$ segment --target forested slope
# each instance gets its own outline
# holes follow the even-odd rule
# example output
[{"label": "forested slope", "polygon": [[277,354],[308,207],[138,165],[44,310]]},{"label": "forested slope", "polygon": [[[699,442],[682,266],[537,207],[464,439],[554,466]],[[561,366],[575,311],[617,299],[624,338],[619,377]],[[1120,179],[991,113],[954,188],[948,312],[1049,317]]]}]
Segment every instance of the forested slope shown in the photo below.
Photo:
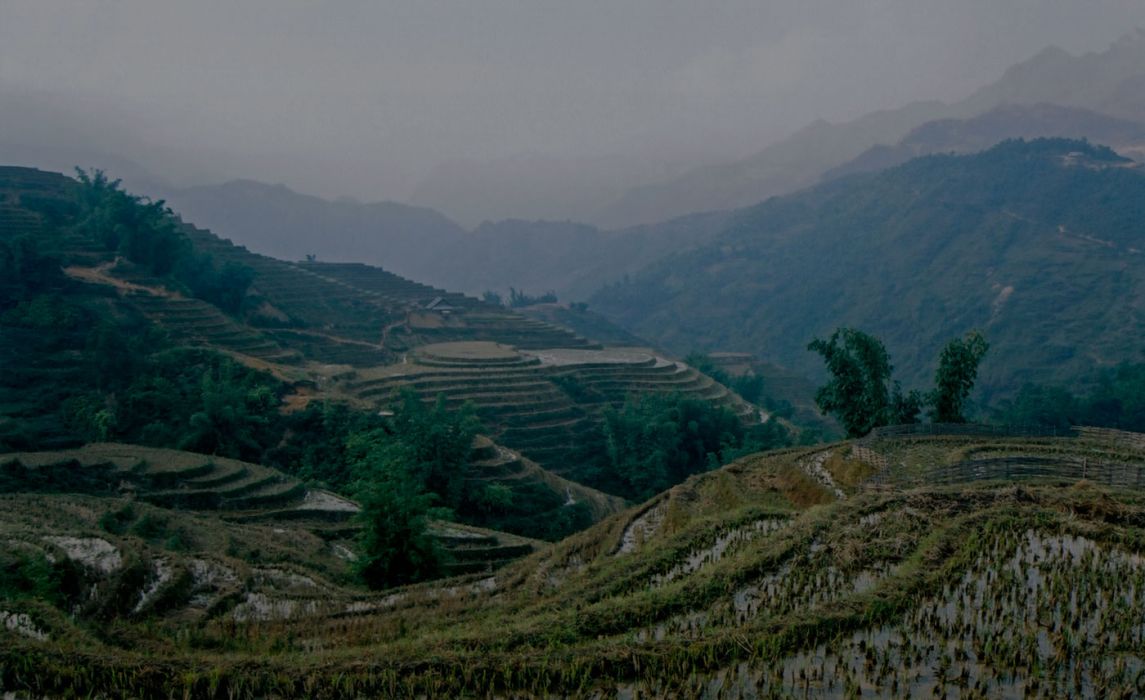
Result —
[{"label": "forested slope", "polygon": [[880,174],[845,178],[790,197],[773,199],[741,213],[711,244],[685,255],[675,255],[594,296],[591,305],[629,329],[679,351],[695,347],[752,352],[807,373],[818,371],[818,358],[805,350],[807,342],[842,325],[859,327],[883,338],[905,383],[922,387],[934,370],[930,363],[941,343],[972,328],[982,329],[993,346],[979,377],[986,397],[1030,381],[1073,381],[1096,366],[1139,359],[1145,291],[1145,228],[1145,175],[1130,162],[1101,147],[1064,140],[1010,141],[977,156],[927,156]]}]

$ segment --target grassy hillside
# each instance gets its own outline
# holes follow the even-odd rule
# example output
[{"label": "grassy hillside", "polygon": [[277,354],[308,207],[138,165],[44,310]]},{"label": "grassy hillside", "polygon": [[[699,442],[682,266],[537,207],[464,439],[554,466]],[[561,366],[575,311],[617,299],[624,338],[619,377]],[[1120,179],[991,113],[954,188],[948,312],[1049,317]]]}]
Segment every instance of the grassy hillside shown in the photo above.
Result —
[{"label": "grassy hillside", "polygon": [[[370,595],[346,591],[304,551],[274,564],[249,565],[228,555],[149,553],[136,580],[126,576],[108,546],[125,553],[135,540],[96,531],[91,501],[43,502],[40,530],[12,527],[4,549],[30,574],[40,552],[64,550],[47,569],[77,571],[79,591],[120,591],[121,607],[86,608],[70,618],[49,602],[57,589],[45,583],[38,598],[11,596],[2,604],[6,622],[0,656],[4,687],[51,694],[64,690],[164,698],[175,688],[206,695],[344,697],[348,695],[631,694],[683,697],[906,695],[1131,695],[1141,666],[1145,536],[1145,502],[1136,488],[1145,459],[1143,435],[1090,432],[1074,438],[884,435],[863,441],[757,455],[702,476],[496,573]],[[177,603],[195,599],[201,566],[190,560],[206,559],[252,578],[239,577],[231,598],[187,619]],[[166,559],[184,587],[160,587],[165,605],[133,607],[140,591],[152,591],[156,559]],[[1026,459],[1020,482],[999,472],[1017,456]],[[27,520],[9,501],[0,501],[0,517]],[[1062,467],[1067,464],[1090,470],[1086,480]],[[234,537],[274,536],[252,528]],[[962,475],[937,483],[935,470]]]},{"label": "grassy hillside", "polygon": [[1009,142],[977,156],[929,156],[877,175],[846,178],[788,198],[774,199],[745,211],[710,244],[689,254],[673,256],[594,296],[591,306],[632,331],[680,352],[693,347],[750,352],[807,373],[821,371],[818,357],[805,350],[807,342],[840,326],[859,327],[883,339],[906,386],[927,386],[940,345],[970,329],[981,328],[992,344],[979,376],[983,398],[1014,389],[1026,381],[1076,381],[1096,367],[1139,358],[1138,343],[1144,324],[1138,301],[1145,288],[1145,271],[1140,260],[1145,174],[1106,149],[1074,141]]}]

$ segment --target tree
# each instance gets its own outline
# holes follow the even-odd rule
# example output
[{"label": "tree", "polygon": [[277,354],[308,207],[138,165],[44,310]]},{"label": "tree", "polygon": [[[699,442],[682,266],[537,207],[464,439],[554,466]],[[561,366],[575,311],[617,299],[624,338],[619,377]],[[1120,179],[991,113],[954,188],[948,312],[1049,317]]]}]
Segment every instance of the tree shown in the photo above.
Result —
[{"label": "tree", "polygon": [[961,423],[967,421],[963,415],[964,404],[972,389],[977,376],[978,365],[990,346],[979,331],[970,331],[964,338],[951,340],[941,351],[935,377],[935,386],[929,397],[931,419],[937,423]]},{"label": "tree", "polygon": [[443,394],[431,405],[422,402],[416,393],[406,390],[400,395],[391,424],[393,432],[399,438],[393,448],[400,451],[399,458],[413,477],[446,508],[457,509],[461,503],[472,445],[480,424],[472,406],[468,404],[455,411],[449,410]]},{"label": "tree", "polygon": [[904,393],[899,382],[895,381],[888,409],[889,413],[887,423],[891,425],[902,425],[918,423],[924,402],[924,396],[917,390],[911,390]]},{"label": "tree", "polygon": [[432,405],[425,404],[410,390],[401,394],[393,418],[387,427],[350,435],[346,448],[356,480],[355,492],[362,505],[358,573],[370,588],[383,588],[427,579],[439,575],[446,559],[428,532],[429,520],[453,518],[453,512],[462,502],[471,446],[478,424],[472,408],[468,406],[459,411],[449,411],[442,396]]},{"label": "tree", "polygon": [[131,195],[122,190],[120,180],[109,180],[102,171],[96,170],[89,173],[77,168],[77,177],[80,183],[80,212],[79,231],[100,242],[109,250],[114,250],[132,262],[145,267],[153,274],[160,277],[170,274],[190,247],[189,241],[177,231],[175,219],[162,200],[152,201],[146,198]]},{"label": "tree", "polygon": [[816,338],[808,345],[808,349],[819,353],[824,359],[832,379],[816,392],[815,400],[821,411],[835,415],[843,425],[849,437],[858,437],[866,434],[876,427],[887,424],[891,414],[889,385],[892,369],[889,356],[880,340],[856,329],[838,328],[827,341]]},{"label": "tree", "polygon": [[374,478],[364,483],[357,494],[362,507],[359,518],[363,528],[359,536],[359,557],[356,563],[357,573],[371,589],[381,589],[432,578],[441,573],[444,562],[443,554],[428,532],[428,522],[435,510],[431,507],[433,496],[425,491],[421,484],[398,463],[383,461],[374,465]]}]

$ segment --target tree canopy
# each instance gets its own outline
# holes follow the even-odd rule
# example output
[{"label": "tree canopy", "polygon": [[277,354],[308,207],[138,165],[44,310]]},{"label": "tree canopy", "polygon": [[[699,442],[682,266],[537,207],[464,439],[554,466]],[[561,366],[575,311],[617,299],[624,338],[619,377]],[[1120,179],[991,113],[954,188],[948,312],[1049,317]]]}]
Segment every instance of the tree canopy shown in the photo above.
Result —
[{"label": "tree canopy", "polygon": [[965,422],[964,407],[976,380],[978,367],[989,346],[980,332],[971,330],[964,338],[951,340],[940,353],[934,389],[924,395],[916,390],[904,391],[899,382],[892,380],[893,367],[884,345],[878,338],[855,329],[839,328],[826,340],[815,338],[807,349],[819,353],[824,359],[830,380],[816,391],[816,402],[823,413],[835,415],[850,437],[861,437],[878,426],[915,423],[924,405],[929,406],[928,414],[934,422]]},{"label": "tree canopy", "polygon": [[966,420],[963,414],[963,406],[971,391],[977,377],[978,367],[990,346],[979,331],[970,331],[964,338],[951,340],[943,349],[940,354],[938,367],[935,374],[935,386],[928,399],[930,406],[929,415],[935,423],[962,423]]},{"label": "tree canopy", "polygon": [[880,340],[861,331],[848,328],[839,328],[826,340],[816,338],[808,344],[808,349],[821,354],[832,379],[816,391],[815,401],[823,412],[835,414],[842,424],[848,436],[855,437],[864,435],[874,428],[887,423],[891,393],[889,386],[893,369],[888,353]]},{"label": "tree canopy", "polygon": [[448,411],[442,397],[432,406],[425,405],[412,391],[401,395],[391,426],[351,436],[347,445],[356,479],[354,491],[362,506],[360,521],[363,525],[357,569],[364,582],[372,588],[384,588],[434,577],[439,574],[445,563],[444,555],[428,534],[429,519],[447,519],[462,504],[469,454],[478,425],[472,410]]}]

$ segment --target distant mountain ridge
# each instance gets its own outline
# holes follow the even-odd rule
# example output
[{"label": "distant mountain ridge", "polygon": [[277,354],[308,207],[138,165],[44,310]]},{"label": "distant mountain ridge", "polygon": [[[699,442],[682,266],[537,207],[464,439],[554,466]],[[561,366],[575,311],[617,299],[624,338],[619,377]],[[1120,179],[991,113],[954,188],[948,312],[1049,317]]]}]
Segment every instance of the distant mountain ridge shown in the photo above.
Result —
[{"label": "distant mountain ridge", "polygon": [[1026,381],[1075,381],[1095,367],[1140,358],[1140,337],[1145,331],[1145,229],[1145,171],[1107,149],[1075,140],[1010,141],[983,153],[969,156],[927,156],[881,173],[840,179],[792,196],[774,199],[742,212],[712,242],[685,255],[673,255],[590,299],[592,306],[630,330],[680,352],[698,348],[752,352],[799,371],[818,374],[821,362],[804,348],[808,341],[842,325],[862,328],[884,339],[906,384],[925,387],[941,344],[973,328],[983,329],[992,344],[979,381],[987,394],[1008,391]]},{"label": "distant mountain ridge", "polygon": [[510,286],[533,292],[556,291],[562,300],[578,300],[671,252],[700,244],[721,228],[729,214],[720,212],[688,216],[656,225],[611,232],[575,222],[509,220],[485,223],[469,232],[435,210],[393,202],[369,203],[333,201],[298,193],[284,186],[245,181],[233,182],[171,191],[163,195],[176,212],[262,254],[296,261],[313,254],[321,261],[356,261],[379,265],[404,276],[477,295],[487,290],[506,291]]},{"label": "distant mountain ridge", "polygon": [[872,147],[895,144],[914,128],[937,119],[966,119],[1004,105],[1049,103],[1086,109],[1145,124],[1145,31],[1137,30],[1114,43],[1104,52],[1074,56],[1059,48],[1050,48],[1008,69],[1000,79],[956,103],[927,102],[870,114],[840,125],[819,121],[784,140],[737,162],[692,170],[673,180],[635,188],[598,214],[594,220],[613,227],[670,218],[688,211],[748,206],[772,196],[786,194],[816,183],[824,173],[849,161]]},{"label": "distant mountain ridge", "polygon": [[1109,146],[1124,155],[1145,161],[1145,124],[1126,120],[1083,109],[1041,103],[1032,105],[1004,105],[970,119],[945,119],[928,122],[914,129],[898,145],[876,145],[849,162],[828,171],[821,177],[824,181],[851,174],[876,171],[902,164],[915,157],[939,153],[972,153],[985,150],[1007,139],[1047,137],[1083,139]]},{"label": "distant mountain ridge", "polygon": [[260,253],[288,260],[300,260],[315,254],[320,260],[366,260],[372,249],[385,258],[417,260],[458,243],[467,231],[435,210],[394,202],[361,203],[349,200],[329,200],[296,192],[283,185],[272,185],[251,180],[236,180],[221,184],[174,190],[164,195],[168,202],[185,218],[230,237]]}]

